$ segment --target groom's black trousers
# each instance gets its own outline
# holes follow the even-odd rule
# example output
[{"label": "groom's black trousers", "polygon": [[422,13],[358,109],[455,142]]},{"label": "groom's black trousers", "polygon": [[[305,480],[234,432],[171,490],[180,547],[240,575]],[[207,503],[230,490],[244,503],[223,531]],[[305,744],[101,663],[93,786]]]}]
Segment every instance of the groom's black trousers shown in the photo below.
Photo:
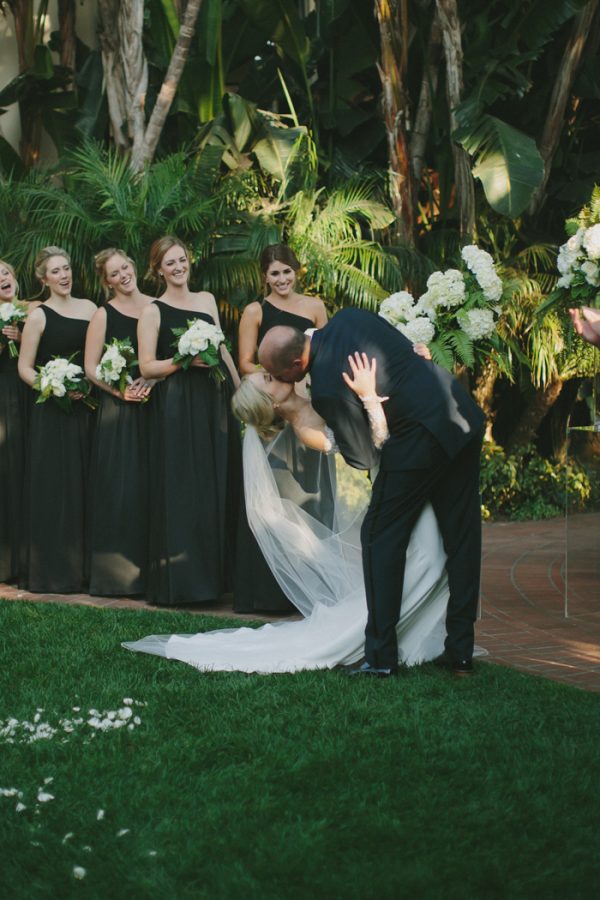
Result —
[{"label": "groom's black trousers", "polygon": [[447,556],[446,568],[450,587],[446,623],[446,652],[451,659],[470,659],[473,653],[475,621],[478,607],[481,559],[481,513],[479,487],[479,474],[482,433],[477,433],[452,460],[439,446],[434,453],[435,459],[431,459],[431,444],[427,447],[428,467],[403,470],[380,471],[375,480],[371,500],[361,531],[362,549],[368,611],[365,651],[367,661],[374,667],[395,668],[398,663],[396,627],[400,614],[407,546],[414,526],[425,503],[432,504],[439,526]]}]

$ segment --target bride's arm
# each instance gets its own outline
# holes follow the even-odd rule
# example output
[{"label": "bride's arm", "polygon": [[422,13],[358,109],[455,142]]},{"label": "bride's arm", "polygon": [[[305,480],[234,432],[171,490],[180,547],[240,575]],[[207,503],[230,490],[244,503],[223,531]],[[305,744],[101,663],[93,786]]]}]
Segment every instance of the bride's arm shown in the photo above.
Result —
[{"label": "bride's arm", "polygon": [[346,373],[342,373],[345,383],[360,398],[368,417],[372,441],[376,448],[380,449],[389,437],[389,430],[382,403],[389,398],[376,396],[376,359],[372,358],[370,362],[366,353],[356,353],[348,357],[352,373],[352,377]]},{"label": "bride's arm", "polygon": [[294,432],[301,443],[310,448],[325,453],[336,452],[337,449],[332,431],[323,423],[323,425],[292,425]]}]

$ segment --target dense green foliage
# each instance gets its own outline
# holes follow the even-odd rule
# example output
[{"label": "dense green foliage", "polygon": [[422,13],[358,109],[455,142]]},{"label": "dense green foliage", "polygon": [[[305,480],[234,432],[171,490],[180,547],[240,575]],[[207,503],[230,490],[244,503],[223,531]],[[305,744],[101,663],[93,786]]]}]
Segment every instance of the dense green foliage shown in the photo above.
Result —
[{"label": "dense green foliage", "polygon": [[533,446],[522,448],[515,454],[506,453],[502,448],[493,442],[485,442],[482,455],[481,476],[482,511],[485,518],[507,517],[518,520],[541,519],[564,515],[566,510],[575,511],[600,507],[600,472],[594,469],[587,469],[576,461],[564,463],[543,459]]},{"label": "dense green foliage", "polygon": [[[396,680],[354,683],[338,672],[310,672],[289,676],[202,675],[184,664],[126,652],[118,643],[152,632],[187,632],[231,624],[184,613],[101,610],[4,601],[0,606],[0,636],[4,663],[0,676],[0,719],[31,720],[38,709],[43,722],[76,715],[71,709],[117,709],[127,697],[143,702],[140,727],[90,735],[91,728],[31,744],[2,744],[2,787],[22,790],[25,810],[17,813],[15,797],[0,797],[1,894],[19,900],[56,897],[185,898],[272,900],[314,898],[479,897],[594,898],[600,873],[598,849],[600,807],[593,783],[599,762],[598,696],[480,661],[473,680],[451,679],[431,665],[412,668]],[[55,799],[35,802],[40,786]],[[74,880],[73,866],[87,870],[83,880]]]}]

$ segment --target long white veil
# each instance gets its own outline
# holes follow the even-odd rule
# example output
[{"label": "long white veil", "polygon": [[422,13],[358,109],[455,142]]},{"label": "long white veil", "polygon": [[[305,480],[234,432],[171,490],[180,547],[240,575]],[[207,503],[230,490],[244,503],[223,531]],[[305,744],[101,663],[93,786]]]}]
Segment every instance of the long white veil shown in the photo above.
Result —
[{"label": "long white veil", "polygon": [[[342,465],[343,479],[336,481],[334,457],[321,456],[312,497],[306,494],[306,481],[294,499],[282,495],[277,481],[289,476],[284,460],[289,457],[285,442],[296,440],[288,427],[266,448],[253,428],[247,427],[244,439],[243,457],[246,510],[251,529],[277,582],[305,618],[252,628],[244,627],[187,635],[151,635],[139,641],[123,643],[124,648],[181,660],[203,671],[236,671],[270,673],[326,668],[355,663],[364,656],[364,633],[367,615],[360,543],[360,526],[368,500],[367,478]],[[397,628],[400,661],[409,665],[435,658],[443,649],[448,591],[442,542],[432,508],[426,505],[417,523],[408,546],[400,621]],[[326,503],[317,503],[319,519],[307,510],[316,496],[335,498],[332,510]]]},{"label": "long white veil", "polygon": [[309,617],[317,605],[332,606],[345,601],[356,590],[362,591],[362,570],[360,544],[360,524],[366,508],[366,498],[359,498],[353,511],[342,502],[342,494],[335,493],[336,481],[335,457],[322,455],[319,476],[319,494],[332,498],[333,509],[320,507],[321,519],[315,517],[293,499],[281,496],[276,479],[280,460],[287,458],[286,442],[294,439],[292,430],[287,428],[265,448],[254,428],[247,426],[243,446],[244,487],[248,521],[270,569],[286,595],[305,617]]}]

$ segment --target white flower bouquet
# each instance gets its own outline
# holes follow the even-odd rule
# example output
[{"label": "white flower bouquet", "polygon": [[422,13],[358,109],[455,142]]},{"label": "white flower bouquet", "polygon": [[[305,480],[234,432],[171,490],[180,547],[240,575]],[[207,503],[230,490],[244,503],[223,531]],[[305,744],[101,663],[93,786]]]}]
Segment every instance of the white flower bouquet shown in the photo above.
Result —
[{"label": "white flower bouquet", "polygon": [[452,269],[434,272],[428,279],[426,292],[416,300],[409,292],[403,291],[388,297],[380,306],[379,314],[397,328],[413,343],[423,342],[429,346],[433,360],[449,369],[453,368],[457,362],[472,366],[475,360],[475,346],[482,341],[492,341],[496,332],[496,325],[501,309],[500,303],[503,291],[503,283],[496,271],[492,257],[474,244],[463,247],[461,254],[464,270]]},{"label": "white flower bouquet", "polygon": [[119,340],[115,338],[109,343],[105,344],[105,350],[96,369],[96,376],[99,381],[117,390],[123,395],[128,385],[133,383],[132,371],[138,362],[133,347],[129,338]]},{"label": "white flower bouquet", "polygon": [[172,362],[179,364],[186,371],[196,356],[210,367],[210,374],[217,383],[224,382],[226,377],[220,366],[221,359],[220,348],[222,344],[228,345],[224,334],[218,326],[200,319],[196,319],[187,321],[187,328],[178,328],[172,329],[176,339],[173,345],[176,350]]},{"label": "white flower bouquet", "polygon": [[91,385],[84,376],[83,369],[69,359],[55,357],[43,366],[38,366],[38,373],[33,384],[33,389],[39,392],[39,396],[36,401],[37,404],[43,403],[51,398],[65,411],[69,413],[72,409],[72,401],[71,392],[82,395],[79,399],[91,409],[95,409],[97,404],[90,395]]},{"label": "white flower bouquet", "polygon": [[10,340],[2,333],[1,329],[8,326],[18,326],[24,322],[27,317],[27,307],[23,304],[17,301],[13,302],[5,303],[0,304],[0,346],[8,346],[9,353],[12,358],[17,358],[19,354],[18,348],[14,340]]},{"label": "white flower bouquet", "polygon": [[566,220],[566,230],[569,238],[558,250],[557,267],[560,274],[555,290],[548,301],[565,301],[567,306],[598,306],[600,301],[600,186],[596,186],[593,191],[590,203],[581,210],[577,218]]}]

